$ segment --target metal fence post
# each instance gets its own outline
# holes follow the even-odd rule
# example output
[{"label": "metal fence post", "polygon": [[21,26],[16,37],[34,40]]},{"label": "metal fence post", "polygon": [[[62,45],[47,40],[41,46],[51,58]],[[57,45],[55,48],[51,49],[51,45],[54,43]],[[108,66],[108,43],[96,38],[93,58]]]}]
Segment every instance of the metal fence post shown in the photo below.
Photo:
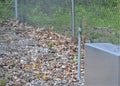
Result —
[{"label": "metal fence post", "polygon": [[82,28],[82,18],[80,18],[80,27],[78,29],[78,79],[80,82],[81,78],[81,40]]},{"label": "metal fence post", "polygon": [[15,0],[15,17],[17,20],[18,16],[18,0]]},{"label": "metal fence post", "polygon": [[81,34],[82,30],[79,26],[78,31],[78,79],[80,82],[81,74],[81,67],[80,69],[81,63]]},{"label": "metal fence post", "polygon": [[75,33],[75,28],[74,30],[75,26],[75,7],[74,0],[72,0],[72,37],[74,37]]}]

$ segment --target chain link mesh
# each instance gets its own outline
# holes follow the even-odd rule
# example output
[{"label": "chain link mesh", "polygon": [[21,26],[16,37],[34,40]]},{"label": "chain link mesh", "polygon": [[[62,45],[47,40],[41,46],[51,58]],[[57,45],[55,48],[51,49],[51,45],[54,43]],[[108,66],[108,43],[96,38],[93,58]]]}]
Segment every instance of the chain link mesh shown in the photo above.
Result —
[{"label": "chain link mesh", "polygon": [[[81,17],[83,18],[82,27],[83,25],[83,31],[86,35],[86,41],[93,42],[108,42],[116,44],[120,44],[120,16],[119,17],[120,13],[120,0],[113,0],[115,1],[111,0],[78,0],[78,2],[80,3],[76,3],[76,19],[80,19],[78,18]],[[75,20],[78,21],[80,20]],[[77,0],[75,1],[77,2]]]},{"label": "chain link mesh", "polygon": [[[120,44],[120,4],[120,0],[74,0],[75,2],[75,27],[76,37],[77,35],[77,30],[80,24],[80,18],[82,18],[82,23],[83,37],[85,34],[85,41],[88,42],[108,42],[118,44]],[[18,0],[18,19],[24,22],[34,25],[51,29],[54,29],[52,30],[65,34],[63,35],[71,36],[71,0]],[[0,20],[6,19],[9,18],[14,18],[15,14],[14,9],[14,0],[1,0],[0,3]]]},{"label": "chain link mesh", "polygon": [[2,21],[8,19],[14,18],[14,0],[0,0],[0,21]]},{"label": "chain link mesh", "polygon": [[52,29],[52,28],[56,31],[60,32],[64,32],[66,30],[71,28],[71,1],[69,0],[33,0],[35,1],[31,0],[19,0],[18,2],[19,18],[21,20],[28,23],[39,26],[48,28]]}]

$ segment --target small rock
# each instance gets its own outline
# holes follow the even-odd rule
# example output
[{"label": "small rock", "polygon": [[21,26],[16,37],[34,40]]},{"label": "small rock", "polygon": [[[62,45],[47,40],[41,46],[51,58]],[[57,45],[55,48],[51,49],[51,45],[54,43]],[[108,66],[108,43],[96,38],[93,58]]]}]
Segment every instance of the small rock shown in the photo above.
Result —
[{"label": "small rock", "polygon": [[21,59],[20,62],[22,64],[27,64],[27,61]]},{"label": "small rock", "polygon": [[62,65],[62,68],[65,69],[67,67],[64,65]]},{"label": "small rock", "polygon": [[15,84],[17,86],[22,86],[22,83],[18,81],[16,81]]},{"label": "small rock", "polygon": [[5,77],[5,74],[4,73],[0,71],[0,77]]},{"label": "small rock", "polygon": [[3,58],[0,58],[0,64],[2,64],[3,60]]},{"label": "small rock", "polygon": [[26,85],[24,86],[32,86],[31,83],[26,83]]},{"label": "small rock", "polygon": [[61,78],[54,78],[54,80],[59,81],[61,81]]},{"label": "small rock", "polygon": [[18,79],[17,76],[13,76],[13,77],[16,81]]}]

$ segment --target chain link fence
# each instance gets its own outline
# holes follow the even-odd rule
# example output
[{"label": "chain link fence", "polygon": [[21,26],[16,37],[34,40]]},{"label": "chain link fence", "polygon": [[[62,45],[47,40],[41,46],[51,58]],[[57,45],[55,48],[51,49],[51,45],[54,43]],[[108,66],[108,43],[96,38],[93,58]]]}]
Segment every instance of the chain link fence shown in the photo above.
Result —
[{"label": "chain link fence", "polygon": [[[91,42],[108,42],[116,44],[120,44],[120,16],[119,17],[120,13],[120,0],[96,0],[98,1],[94,0],[80,0],[80,2],[79,3],[76,3],[76,22],[79,21],[79,17],[82,17],[83,19],[82,25],[83,27],[83,31],[86,35],[86,41]],[[77,0],[75,1],[77,2]]]},{"label": "chain link fence", "polygon": [[[80,20],[81,18],[82,20],[82,28],[83,34],[82,34],[85,39],[86,42],[108,42],[116,44],[120,44],[120,15],[120,0],[97,0],[74,0],[75,4],[75,8],[74,6],[75,12],[75,36],[77,36],[77,30],[80,25],[81,25]],[[41,27],[44,27],[51,30],[56,31],[63,34],[67,36],[71,36],[72,32],[72,0],[29,0],[18,0],[17,4],[18,12],[18,19],[24,22],[26,22],[33,25]],[[0,19],[2,20],[8,18],[14,18],[15,14],[14,10],[14,0],[1,0],[0,3]]]},{"label": "chain link fence", "polygon": [[0,22],[7,19],[14,18],[15,13],[14,12],[15,7],[14,6],[14,0],[0,0]]},{"label": "chain link fence", "polygon": [[[93,42],[109,42],[117,44],[119,44],[120,26],[120,15],[119,17],[120,11],[119,13],[120,7],[120,1],[118,0],[97,0],[74,0],[75,2],[75,31],[77,34],[77,28],[79,27],[80,23],[80,18],[82,18],[82,29],[86,36],[86,41]],[[71,11],[72,13],[71,6],[71,0],[48,0],[50,1],[43,0],[39,1],[39,0],[32,1],[28,0],[19,0],[18,5],[19,3],[19,19],[35,25],[47,27],[52,28],[57,31],[60,32],[64,33],[64,35],[68,35],[71,34]]]},{"label": "chain link fence", "polygon": [[[84,71],[83,70],[80,76],[80,68],[84,70],[84,59],[83,61],[84,55],[84,43],[88,42],[92,43],[101,42],[107,42],[112,43],[118,45],[120,45],[120,0],[0,0],[0,54],[2,55],[6,54],[7,56],[21,58],[17,61],[24,65],[28,64],[33,62],[29,62],[27,61],[32,61],[29,59],[36,59],[36,61],[38,57],[41,57],[40,61],[45,56],[46,60],[55,61],[55,63],[49,64],[53,66],[57,64],[56,63],[57,59],[61,58],[68,56],[67,58],[59,60],[64,62],[64,61],[70,58],[72,60],[76,59],[74,61],[70,61],[73,62],[69,64],[75,64],[76,65],[76,61],[80,61],[82,62],[78,62],[78,80],[85,78],[79,78],[84,75]],[[71,37],[74,40],[70,40],[66,43],[67,38],[59,35],[60,34],[49,32],[49,29],[50,30],[59,33],[65,36]],[[56,54],[55,54],[59,49],[55,48],[58,47],[64,47],[60,49],[60,53]],[[40,28],[45,29],[47,29],[48,31],[39,31]],[[45,62],[45,67],[41,73],[46,71],[46,64]],[[19,19],[17,20],[5,21],[5,20],[9,20],[7,19]],[[60,45],[65,42],[65,46],[59,46]],[[78,32],[78,28],[83,30],[81,34],[81,30],[79,30],[79,35]],[[73,77],[70,73],[71,77],[68,76],[68,80],[72,77]],[[69,44],[71,41],[75,41],[73,45],[73,43]],[[78,47],[78,56],[76,55],[77,49]],[[9,58],[12,59],[11,61],[17,60],[13,58]],[[72,65],[69,66],[74,66],[76,70],[77,66]],[[77,75],[75,75],[75,80],[77,80]],[[72,51],[67,51],[65,50],[70,50],[68,49],[72,49]],[[51,79],[56,77],[55,75],[53,78],[51,74],[50,76],[52,77]],[[67,49],[66,45],[70,45]],[[55,36],[52,41],[52,36]],[[60,57],[58,58],[54,58],[52,57]],[[50,74],[54,73],[55,72],[51,72]],[[52,58],[53,59],[48,59],[48,58]],[[8,62],[11,63],[15,63],[13,62]],[[76,45],[78,42],[78,46]],[[80,59],[80,55],[81,53],[81,57]],[[65,41],[61,40],[64,39]],[[73,53],[73,55],[70,54]],[[67,79],[66,76],[65,79]],[[82,38],[82,43],[81,41]],[[58,54],[63,54],[61,55]]]},{"label": "chain link fence", "polygon": [[[30,24],[36,25],[37,26],[44,27],[50,29],[54,29],[54,31],[57,31],[63,33],[65,31],[70,30],[71,27],[71,0],[44,0],[19,0],[18,3],[18,15],[19,15],[18,19],[19,19]],[[72,33],[70,31],[68,32]],[[67,35],[67,32],[66,33]]]}]

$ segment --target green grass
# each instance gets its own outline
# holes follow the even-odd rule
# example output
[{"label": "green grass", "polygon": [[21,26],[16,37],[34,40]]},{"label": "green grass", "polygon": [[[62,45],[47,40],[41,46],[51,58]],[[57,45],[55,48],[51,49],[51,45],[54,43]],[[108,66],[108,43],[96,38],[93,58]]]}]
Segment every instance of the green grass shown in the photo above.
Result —
[{"label": "green grass", "polygon": [[[82,25],[83,23],[83,30],[90,31],[90,28],[97,27],[108,27],[114,31],[115,32],[120,33],[120,18],[119,14],[120,14],[118,11],[119,11],[119,7],[109,7],[97,5],[91,5],[87,6],[83,5],[76,5],[75,10],[75,30],[77,34],[77,28],[79,27],[80,23],[80,18],[84,19],[83,20]],[[19,8],[19,15],[24,16],[25,21],[31,24],[42,27],[48,28],[52,26],[54,31],[56,31],[60,33],[64,33],[66,34],[65,30],[71,31],[71,8],[64,8],[62,7],[54,8],[54,12],[50,11],[50,14],[48,14],[40,10],[42,9],[40,4],[38,2],[38,5],[33,6],[35,7],[30,7],[34,5],[27,4],[24,6],[25,5],[20,4],[21,8]],[[0,13],[5,14],[6,16],[8,10],[5,8],[1,9],[0,8]],[[3,21],[2,17],[1,19],[0,17],[0,21]],[[11,14],[13,13],[11,12],[10,12]],[[94,38],[94,33],[93,36]],[[27,5],[27,8],[26,6]]]},{"label": "green grass", "polygon": [[[87,21],[84,22],[82,22],[87,24],[87,26],[92,27],[108,27],[118,30],[119,28],[120,20],[119,13],[108,8],[102,7],[101,8],[96,6],[92,6],[87,9],[87,8],[80,6],[76,6],[75,20],[75,24],[76,28],[79,27],[80,23],[79,21],[80,17],[84,18],[82,19]],[[54,26],[55,29],[59,31],[63,31],[64,29],[69,28],[70,30],[71,26],[71,14],[72,13],[68,12],[63,13],[62,11],[53,13],[53,14],[54,15],[50,16],[41,12],[37,12],[36,13],[37,9],[33,9],[33,11],[27,15],[27,16],[26,20],[33,24],[35,24],[39,26],[47,26],[45,27],[52,25],[50,26]]]},{"label": "green grass", "polygon": [[[108,27],[117,28],[118,30],[120,22],[119,12],[116,12],[116,10],[112,11],[112,9],[107,8],[103,7],[99,8],[101,7],[93,6],[87,8],[89,9],[84,8],[86,7],[78,6],[80,7],[76,7],[76,18],[79,19],[79,17],[83,17],[81,18],[85,19],[89,26],[94,27]],[[77,22],[79,21],[78,19]]]},{"label": "green grass", "polygon": [[0,82],[0,86],[5,86],[6,82],[6,80],[5,79],[1,79]]},{"label": "green grass", "polygon": [[[93,39],[90,39],[94,41],[92,42],[100,42],[104,41],[103,42],[107,40],[102,40],[100,34],[97,33],[97,35],[95,31],[91,30],[91,28],[98,27],[104,28],[105,27],[110,29],[114,32],[111,33],[111,35],[115,33],[120,34],[120,18],[118,9],[114,8],[110,9],[110,8],[101,7],[101,8],[97,6],[95,6],[87,7],[87,8],[83,6],[79,6],[79,8],[77,5],[76,10],[76,27],[79,27],[80,24],[79,23],[80,20],[79,20],[81,16],[83,19],[83,28],[82,28],[86,33],[90,33],[90,36],[92,37],[89,37]],[[115,37],[111,38],[107,37],[107,39],[110,39],[106,41],[108,42],[115,43],[115,44],[119,44],[118,42],[119,38],[114,36]]]},{"label": "green grass", "polygon": [[0,1],[0,22],[1,22],[7,19],[14,18],[14,9],[13,8],[14,4],[14,0],[6,0],[4,1]]}]

